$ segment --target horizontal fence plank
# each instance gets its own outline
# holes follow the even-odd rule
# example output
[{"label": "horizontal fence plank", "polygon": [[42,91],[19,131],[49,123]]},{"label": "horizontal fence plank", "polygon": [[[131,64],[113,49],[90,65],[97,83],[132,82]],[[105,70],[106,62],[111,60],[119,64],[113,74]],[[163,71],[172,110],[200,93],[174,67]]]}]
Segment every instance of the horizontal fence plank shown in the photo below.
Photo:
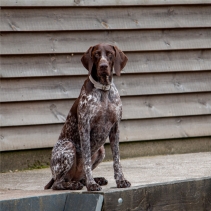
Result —
[{"label": "horizontal fence plank", "polygon": [[116,1],[112,0],[59,0],[61,1],[55,0],[26,0],[1,0],[0,6],[5,7],[12,7],[16,6],[23,7],[42,7],[46,6],[50,7],[63,6],[93,6],[97,7],[106,6],[125,6],[132,5],[136,6],[141,5],[173,5],[180,4],[178,5],[186,4],[184,5],[195,4],[211,4],[211,0],[190,0],[186,1],[182,0],[155,0],[157,1],[151,0],[129,0],[131,1],[125,0],[120,0]]},{"label": "horizontal fence plank", "polygon": [[[211,92],[211,72],[188,72],[186,73],[170,73],[148,74],[137,74],[134,78],[134,75],[123,75],[120,77],[114,77],[114,81],[121,96],[142,95],[167,94],[199,92]],[[1,82],[1,91],[0,89],[1,102],[27,101],[42,100],[64,99],[77,98],[80,92],[83,83],[86,77],[78,76],[79,77],[73,76],[75,77],[61,77],[25,79],[2,79]]]},{"label": "horizontal fence plank", "polygon": [[[184,138],[197,137],[202,137],[211,136],[211,132],[210,128],[211,122],[211,116],[196,116],[192,117],[188,117],[168,118],[157,119],[133,120],[122,121],[120,125],[120,142],[135,141],[146,141],[164,139]],[[0,141],[1,151],[12,150],[28,149],[39,148],[52,147],[56,142],[60,133],[63,124],[58,124],[56,125],[37,126],[19,127],[14,127],[2,128],[0,132]]]},{"label": "horizontal fence plank", "polygon": [[[211,93],[202,93],[198,94],[189,94],[150,96],[126,97],[122,97],[123,109],[123,119],[139,119],[148,118],[171,117],[179,116],[202,115],[211,114]],[[69,111],[73,104],[74,100],[62,100],[58,101],[48,101],[34,102],[26,103],[28,102],[18,103],[2,103],[0,113],[0,124],[2,127],[11,126],[37,125],[48,124],[64,123],[64,122]]]},{"label": "horizontal fence plank", "polygon": [[207,6],[177,6],[147,7],[105,8],[61,8],[52,9],[39,8],[37,9],[33,8],[27,9],[2,9],[0,17],[1,22],[0,29],[2,31],[47,31],[80,30],[103,30],[107,29],[112,30],[127,29],[143,29],[178,28],[211,27],[211,20],[210,16],[211,6],[205,5]]},{"label": "horizontal fence plank", "polygon": [[[58,54],[56,55],[34,55],[30,56],[26,55],[16,56],[1,56],[0,75],[1,78],[30,77],[51,76],[59,76],[82,75],[87,75],[87,70],[83,66],[80,60],[81,60],[82,54]],[[128,62],[122,73],[126,73],[169,72],[192,71],[196,71],[211,70],[211,50],[194,50],[190,51],[184,51],[144,52],[127,52]]]},{"label": "horizontal fence plank", "polygon": [[211,29],[207,28],[202,29],[188,29],[150,30],[119,31],[87,31],[86,33],[82,32],[48,32],[50,33],[43,32],[31,33],[33,32],[22,33],[2,32],[1,37],[1,49],[2,55],[12,54],[10,55],[19,54],[64,53],[84,53],[90,46],[104,42],[116,45],[123,51],[143,51],[162,50],[166,50],[205,49],[211,48]]}]

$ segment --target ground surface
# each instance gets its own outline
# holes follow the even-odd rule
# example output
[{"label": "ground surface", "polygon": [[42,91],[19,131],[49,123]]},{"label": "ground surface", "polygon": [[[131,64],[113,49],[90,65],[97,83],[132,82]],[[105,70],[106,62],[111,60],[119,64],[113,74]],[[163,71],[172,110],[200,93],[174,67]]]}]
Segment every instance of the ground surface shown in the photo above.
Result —
[{"label": "ground surface", "polygon": [[[123,160],[121,161],[123,168],[124,173],[126,178],[132,183],[132,187],[142,185],[174,181],[181,180],[198,178],[207,177],[211,177],[211,152],[207,152],[203,153],[182,154],[174,155],[167,155],[161,156],[143,157]],[[20,198],[29,196],[48,195],[48,194],[66,192],[64,191],[43,190],[43,188],[51,178],[51,173],[49,168],[44,169],[34,170],[16,172],[2,173],[0,175],[0,200],[10,199],[15,198]],[[117,188],[113,176],[113,171],[112,162],[104,162],[93,172],[95,177],[104,176],[108,180],[109,184],[103,187],[103,191],[106,191]],[[82,191],[86,190],[85,186]],[[81,191],[73,191],[81,193]]]}]

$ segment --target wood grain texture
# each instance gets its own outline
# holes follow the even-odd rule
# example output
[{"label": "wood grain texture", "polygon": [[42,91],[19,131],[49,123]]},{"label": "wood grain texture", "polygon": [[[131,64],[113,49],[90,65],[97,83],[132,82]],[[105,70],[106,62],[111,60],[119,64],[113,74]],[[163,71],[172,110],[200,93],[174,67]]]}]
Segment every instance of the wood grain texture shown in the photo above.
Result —
[{"label": "wood grain texture", "polygon": [[[114,77],[114,82],[121,96],[142,95],[169,94],[183,93],[200,92],[211,92],[211,72],[192,72],[190,73],[170,73],[148,74],[138,74],[134,77],[133,75],[123,75],[120,77]],[[1,79],[1,88],[0,92],[1,98],[1,102],[28,101],[43,100],[64,99],[77,98],[83,83],[86,77],[78,76],[79,77],[73,77],[42,78],[26,79]]]},{"label": "wood grain texture", "polygon": [[[59,54],[53,55],[35,55],[27,56],[29,55],[11,56],[1,56],[0,74],[0,78],[32,77],[60,76],[87,75],[87,70],[83,66],[81,62],[82,54]],[[183,71],[196,71],[211,70],[211,50],[194,50],[190,51],[176,51],[140,52],[127,52],[126,54],[129,60],[126,66],[123,70],[122,73],[130,74],[137,73],[178,72]]]},{"label": "wood grain texture", "polygon": [[[137,119],[152,118],[171,117],[180,116],[203,115],[211,114],[211,93],[201,93],[199,94],[184,94],[149,96],[122,97],[123,109],[123,119]],[[60,100],[56,101],[25,102],[15,103],[2,103],[0,113],[0,125],[3,127],[9,126],[38,125],[49,124],[64,123],[67,115],[74,101],[75,100]]]},{"label": "wood grain texture", "polygon": [[183,5],[196,4],[211,4],[211,0],[190,0],[186,1],[182,0],[155,0],[157,1],[151,0],[129,0],[131,1],[125,0],[120,0],[116,1],[110,0],[59,0],[61,1],[55,0],[26,0],[28,1],[22,0],[2,0],[0,4],[3,7],[15,7],[13,6],[20,7],[29,7],[33,6],[34,7],[43,7],[47,6],[47,7],[68,6],[93,6],[97,7],[106,6],[125,6],[132,5],[136,6],[141,5],[175,5],[179,4],[180,5],[185,4]]},{"label": "wood grain texture", "polygon": [[[134,0],[103,1],[97,0],[63,0],[59,1],[51,0],[15,0],[1,0],[1,22],[0,26],[1,34],[0,42],[2,58],[0,68],[1,85],[0,94],[1,106],[0,115],[2,128],[0,132],[0,146],[2,151],[8,150],[31,149],[52,147],[57,139],[66,116],[74,100],[79,94],[82,85],[88,73],[83,67],[80,61],[82,54],[92,45],[102,42],[106,42],[117,46],[127,54],[129,61],[121,77],[114,77],[116,85],[122,97],[123,105],[123,120],[121,126],[121,142],[134,141],[166,140],[180,138],[205,137],[211,137],[211,23],[211,0],[193,0],[187,1],[177,0],[160,0],[156,1]],[[173,207],[163,207],[174,211]],[[178,210],[186,209],[185,206]]]},{"label": "wood grain texture", "polygon": [[[168,211],[173,211],[186,210],[190,211],[211,210],[211,200],[210,202],[211,195],[211,177],[206,178],[191,180],[175,181],[167,183],[154,184],[142,186],[134,187],[129,189],[117,190],[109,191],[104,193],[104,198],[103,211],[120,211],[137,210],[144,211],[146,210],[159,211],[163,210]],[[117,203],[119,198],[122,198],[123,202],[122,204]]]},{"label": "wood grain texture", "polygon": [[[135,141],[145,141],[165,139],[185,138],[196,137],[205,137],[211,136],[211,132],[210,128],[211,122],[211,115],[204,116],[181,117],[171,118],[146,119],[138,120],[132,120],[122,121],[120,125],[120,142]],[[34,126],[12,127],[6,127],[1,129],[0,134],[1,139],[0,140],[1,151],[14,150],[26,149],[41,148],[52,147],[56,142],[60,133],[63,124],[54,124],[50,125]]]},{"label": "wood grain texture", "polygon": [[117,45],[122,51],[137,51],[170,50],[174,50],[207,49],[211,48],[211,28],[205,28],[203,29],[177,29],[155,30],[114,31],[86,31],[86,33],[82,32],[50,32],[22,33],[18,32],[14,33],[10,32],[1,33],[1,49],[2,55],[27,54],[72,53],[81,53],[86,52],[89,47],[102,42]]},{"label": "wood grain texture", "polygon": [[179,6],[145,7],[141,7],[111,8],[53,8],[47,9],[43,8],[17,9],[2,9],[0,17],[1,22],[0,29],[2,31],[57,31],[76,30],[103,30],[107,29],[112,30],[148,29],[169,28],[194,28],[211,27],[211,20],[210,16],[211,6],[205,5],[207,6]]}]

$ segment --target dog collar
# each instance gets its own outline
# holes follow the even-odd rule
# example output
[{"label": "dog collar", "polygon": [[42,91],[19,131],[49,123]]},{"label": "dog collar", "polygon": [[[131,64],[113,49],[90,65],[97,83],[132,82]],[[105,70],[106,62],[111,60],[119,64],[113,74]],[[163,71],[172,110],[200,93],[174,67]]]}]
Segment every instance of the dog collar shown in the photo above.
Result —
[{"label": "dog collar", "polygon": [[90,74],[89,77],[90,80],[93,84],[96,89],[100,89],[106,91],[110,90],[111,86],[112,82],[113,84],[113,78],[110,85],[104,85],[94,80]]}]

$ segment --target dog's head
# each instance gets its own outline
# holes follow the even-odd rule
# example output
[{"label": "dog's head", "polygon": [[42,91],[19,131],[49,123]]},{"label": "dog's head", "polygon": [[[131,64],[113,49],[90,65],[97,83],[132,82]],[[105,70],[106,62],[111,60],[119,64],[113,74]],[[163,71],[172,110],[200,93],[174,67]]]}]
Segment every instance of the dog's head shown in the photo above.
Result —
[{"label": "dog's head", "polygon": [[109,81],[105,78],[109,77],[110,82],[111,81],[113,68],[114,68],[116,75],[120,77],[121,71],[125,66],[128,60],[125,54],[119,49],[115,46],[114,46],[107,44],[97,44],[99,45],[92,46],[88,49],[86,53],[82,56],[81,61],[85,68],[89,71],[89,75],[91,74],[93,78],[101,83],[107,85]]}]

